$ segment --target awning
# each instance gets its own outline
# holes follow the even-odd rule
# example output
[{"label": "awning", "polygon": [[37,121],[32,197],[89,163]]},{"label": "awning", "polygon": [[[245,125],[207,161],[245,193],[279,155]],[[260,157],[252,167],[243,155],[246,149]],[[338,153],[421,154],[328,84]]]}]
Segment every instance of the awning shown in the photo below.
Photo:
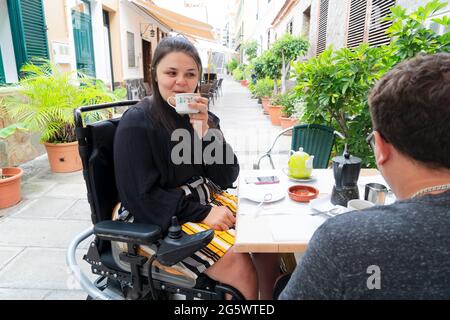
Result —
[{"label": "awning", "polygon": [[212,30],[212,26],[210,25],[168,10],[160,7],[150,2],[146,2],[139,0],[129,0],[134,4],[139,7],[151,16],[158,20],[169,27],[172,31],[196,38],[208,39],[209,40],[214,40],[214,36]]}]

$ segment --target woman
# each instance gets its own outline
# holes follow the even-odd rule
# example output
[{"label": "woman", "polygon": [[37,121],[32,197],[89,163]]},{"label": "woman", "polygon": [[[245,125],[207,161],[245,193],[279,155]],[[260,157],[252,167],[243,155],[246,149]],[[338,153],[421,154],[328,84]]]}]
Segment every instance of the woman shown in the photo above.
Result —
[{"label": "woman", "polygon": [[[169,37],[162,40],[156,49],[151,68],[153,94],[151,98],[146,98],[131,108],[123,115],[115,136],[114,156],[116,177],[119,194],[123,206],[132,213],[135,222],[157,224],[166,233],[173,215],[177,217],[185,232],[194,233],[206,228],[214,228],[216,245],[220,243],[220,251],[217,247],[198,252],[181,263],[195,275],[204,273],[214,280],[231,285],[237,289],[248,299],[258,299],[258,280],[256,271],[251,258],[248,254],[236,253],[232,246],[234,239],[233,228],[236,220],[233,211],[233,204],[228,203],[226,198],[209,200],[199,194],[214,194],[215,186],[225,188],[232,185],[238,176],[239,168],[236,156],[221,134],[217,117],[207,111],[208,99],[199,96],[188,106],[199,111],[195,114],[181,115],[167,103],[168,99],[176,94],[197,92],[201,73],[201,61],[195,47],[183,37]],[[231,153],[231,161],[205,161],[203,154],[209,145],[207,135],[214,136],[213,143],[220,146],[224,158]],[[186,154],[173,152],[180,142],[173,139],[177,132],[189,132],[190,141],[186,145],[192,147],[187,161],[180,163],[179,158],[186,159]],[[205,190],[205,186],[213,189]]]}]

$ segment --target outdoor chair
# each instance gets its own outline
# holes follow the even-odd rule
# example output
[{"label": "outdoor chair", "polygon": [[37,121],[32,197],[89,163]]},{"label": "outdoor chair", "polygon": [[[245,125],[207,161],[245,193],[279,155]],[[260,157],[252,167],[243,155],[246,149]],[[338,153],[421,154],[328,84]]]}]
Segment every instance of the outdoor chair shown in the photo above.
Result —
[{"label": "outdoor chair", "polygon": [[268,151],[258,157],[253,166],[254,169],[260,169],[260,163],[263,158],[268,157],[272,168],[275,169],[275,167],[271,155],[274,147],[279,138],[285,133],[292,130],[292,135],[291,150],[298,151],[301,146],[304,151],[311,155],[314,155],[313,168],[327,168],[336,136],[344,138],[342,134],[332,128],[326,126],[315,124],[300,124],[283,130],[277,135]]},{"label": "outdoor chair", "polygon": [[211,92],[212,84],[210,83],[206,84],[201,84],[199,90],[201,96],[209,99],[208,104],[208,111],[212,98],[212,94]]},{"label": "outdoor chair", "polygon": [[216,79],[211,82],[211,85],[209,93],[210,93],[212,105],[213,103],[213,106],[217,97],[217,92],[218,80]]},{"label": "outdoor chair", "polygon": [[[192,235],[180,234],[181,230],[176,218],[172,217],[172,226],[164,237],[159,226],[149,224],[131,223],[112,219],[113,209],[119,201],[116,185],[113,158],[113,144],[115,132],[120,120],[119,118],[83,125],[82,113],[101,109],[130,106],[135,104],[139,101],[123,101],[114,103],[76,108],[74,112],[79,150],[83,165],[83,174],[87,189],[87,197],[90,205],[92,226],[75,237],[70,244],[67,254],[67,263],[73,274],[87,293],[89,299],[174,299],[178,298],[193,299],[224,299],[225,294],[230,294],[233,299],[243,299],[242,294],[234,288],[217,282],[203,274],[196,279],[183,273],[174,267],[179,262],[207,245],[213,239],[214,231],[209,230]],[[81,242],[94,235],[83,259],[91,265],[91,272],[99,276],[93,284],[81,270],[76,261],[76,251]],[[142,254],[143,248],[149,248],[154,254],[149,256]]]},{"label": "outdoor chair", "polygon": [[222,86],[223,78],[220,78],[218,81],[218,91],[220,91],[220,95],[223,96]]}]

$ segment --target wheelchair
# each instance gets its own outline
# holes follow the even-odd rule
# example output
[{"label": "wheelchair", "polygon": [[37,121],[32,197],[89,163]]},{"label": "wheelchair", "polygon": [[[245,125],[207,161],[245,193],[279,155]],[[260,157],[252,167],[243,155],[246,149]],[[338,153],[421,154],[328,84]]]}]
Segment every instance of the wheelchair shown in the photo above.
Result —
[{"label": "wheelchair", "polygon": [[[88,299],[103,300],[167,300],[187,299],[224,300],[227,293],[234,300],[244,300],[243,295],[235,288],[215,281],[203,274],[196,278],[182,273],[173,266],[204,247],[213,239],[214,231],[208,230],[192,235],[183,234],[176,217],[172,217],[172,225],[164,236],[159,226],[150,224],[128,223],[112,219],[113,210],[119,201],[116,185],[113,158],[113,145],[114,137],[120,118],[104,120],[84,125],[82,115],[86,112],[119,107],[130,107],[139,101],[122,101],[120,102],[80,107],[74,110],[76,133],[83,166],[83,175],[87,189],[87,196],[90,207],[93,226],[77,235],[70,244],[67,252],[66,261],[74,277],[88,295]],[[80,243],[93,235],[93,239],[83,259],[90,264],[92,273],[99,277],[93,282],[82,272],[76,260],[75,253]],[[150,255],[143,254],[142,248],[146,248]]]}]

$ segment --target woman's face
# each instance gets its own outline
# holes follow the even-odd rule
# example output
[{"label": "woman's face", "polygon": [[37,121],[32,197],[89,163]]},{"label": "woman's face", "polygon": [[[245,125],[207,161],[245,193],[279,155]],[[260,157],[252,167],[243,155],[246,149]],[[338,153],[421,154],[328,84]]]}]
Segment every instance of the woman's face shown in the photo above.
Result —
[{"label": "woman's face", "polygon": [[168,98],[178,93],[193,93],[197,86],[199,79],[199,71],[197,65],[192,57],[182,52],[173,52],[166,55],[165,57],[161,59],[156,68],[156,79],[160,93],[163,99],[167,101]]}]

